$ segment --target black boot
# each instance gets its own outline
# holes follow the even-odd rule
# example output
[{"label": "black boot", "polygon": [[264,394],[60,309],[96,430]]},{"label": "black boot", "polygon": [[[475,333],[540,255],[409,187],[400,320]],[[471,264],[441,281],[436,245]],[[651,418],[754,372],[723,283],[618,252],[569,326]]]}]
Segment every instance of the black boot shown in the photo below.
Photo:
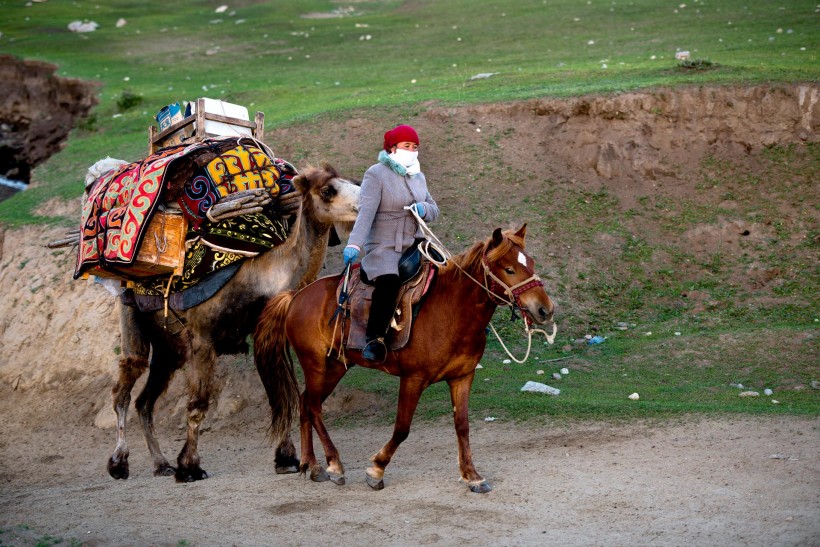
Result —
[{"label": "black boot", "polygon": [[397,298],[400,286],[398,275],[387,274],[377,277],[373,280],[374,288],[366,332],[367,343],[361,355],[370,362],[381,363],[385,360],[387,351],[385,341],[386,334],[395,311]]},{"label": "black boot", "polygon": [[362,356],[367,360],[379,364],[383,363],[386,358],[386,346],[384,340],[384,336],[370,340],[368,340],[366,345],[362,352]]}]

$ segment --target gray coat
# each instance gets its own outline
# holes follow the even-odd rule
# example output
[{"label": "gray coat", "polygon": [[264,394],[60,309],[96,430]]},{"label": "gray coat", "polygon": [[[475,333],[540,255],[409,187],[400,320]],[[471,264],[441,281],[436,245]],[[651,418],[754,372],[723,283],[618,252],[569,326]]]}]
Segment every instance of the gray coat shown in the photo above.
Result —
[{"label": "gray coat", "polygon": [[424,205],[425,213],[422,218],[427,223],[435,221],[439,215],[439,208],[428,191],[426,180],[422,172],[411,176],[402,176],[393,171],[388,165],[377,163],[369,168],[364,175],[361,186],[358,216],[348,241],[348,245],[354,245],[365,252],[361,264],[369,279],[373,279],[381,275],[398,273],[398,262],[403,251],[410,247],[416,238],[423,235],[411,213],[403,208],[417,202]]}]

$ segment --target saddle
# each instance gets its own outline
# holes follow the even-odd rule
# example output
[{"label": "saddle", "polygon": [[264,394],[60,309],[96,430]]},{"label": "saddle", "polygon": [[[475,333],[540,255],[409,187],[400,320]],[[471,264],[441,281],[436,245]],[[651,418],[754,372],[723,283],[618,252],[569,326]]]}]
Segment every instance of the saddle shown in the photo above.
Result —
[{"label": "saddle", "polygon": [[[409,340],[414,316],[414,307],[419,304],[431,285],[437,271],[433,264],[426,260],[422,260],[416,248],[413,253],[409,253],[407,257],[402,257],[399,274],[402,285],[399,291],[398,303],[385,340],[387,347],[392,350],[397,350],[405,346]],[[346,307],[350,312],[350,328],[345,346],[351,349],[360,350],[366,346],[366,327],[369,315],[374,287],[359,266],[351,269]],[[343,287],[340,282],[336,295],[338,299]]]}]

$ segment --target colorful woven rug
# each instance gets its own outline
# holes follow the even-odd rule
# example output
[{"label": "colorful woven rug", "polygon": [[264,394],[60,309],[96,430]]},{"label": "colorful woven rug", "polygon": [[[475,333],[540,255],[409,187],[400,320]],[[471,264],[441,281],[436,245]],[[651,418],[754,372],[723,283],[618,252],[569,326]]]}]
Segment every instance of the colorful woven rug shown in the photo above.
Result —
[{"label": "colorful woven rug", "polygon": [[77,262],[74,275],[75,280],[88,268],[98,265],[127,266],[133,263],[145,233],[145,229],[159,204],[163,189],[163,177],[172,163],[187,153],[185,148],[167,148],[141,161],[128,164],[106,174],[93,184],[82,209],[82,222]]},{"label": "colorful woven rug", "polygon": [[170,200],[178,203],[189,223],[188,239],[214,243],[205,250],[201,243],[188,244],[183,280],[176,280],[186,287],[194,284],[207,273],[248,256],[247,252],[260,252],[280,243],[287,237],[288,225],[272,207],[262,215],[242,216],[215,225],[205,218],[206,211],[223,197],[234,192],[265,187],[273,197],[293,190],[292,180],[298,173],[291,164],[281,159],[272,159],[249,139],[215,138],[191,144],[166,148],[142,160],[105,174],[93,184],[83,207],[81,237],[74,279],[93,266],[116,267],[121,271],[134,263],[149,222],[161,202]]}]

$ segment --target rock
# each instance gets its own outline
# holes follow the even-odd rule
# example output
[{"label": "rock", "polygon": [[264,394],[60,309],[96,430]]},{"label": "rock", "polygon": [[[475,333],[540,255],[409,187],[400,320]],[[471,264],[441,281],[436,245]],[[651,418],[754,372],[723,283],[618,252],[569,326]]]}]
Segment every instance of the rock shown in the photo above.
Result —
[{"label": "rock", "polygon": [[557,380],[561,380],[562,378],[561,374],[557,373],[553,373],[552,376],[553,379]]},{"label": "rock", "polygon": [[545,371],[540,369],[536,371],[537,376],[538,375],[541,375],[545,374]]},{"label": "rock", "polygon": [[569,369],[567,368],[563,368],[559,370],[562,375],[566,375],[569,374]]},{"label": "rock", "polygon": [[639,394],[636,392],[631,394],[628,397],[628,399],[635,401],[639,400],[640,398]]},{"label": "rock", "polygon": [[811,387],[815,389],[820,389],[820,381],[814,380],[813,379],[810,383]]},{"label": "rock", "polygon": [[739,394],[740,397],[758,397],[759,393],[755,391],[744,391]]},{"label": "rock", "polygon": [[773,390],[767,388],[765,389],[764,390],[764,395],[769,396],[770,396],[773,394]]},{"label": "rock", "polygon": [[560,395],[560,390],[539,382],[527,381],[520,391],[525,392],[531,392],[544,393],[552,395]]}]

